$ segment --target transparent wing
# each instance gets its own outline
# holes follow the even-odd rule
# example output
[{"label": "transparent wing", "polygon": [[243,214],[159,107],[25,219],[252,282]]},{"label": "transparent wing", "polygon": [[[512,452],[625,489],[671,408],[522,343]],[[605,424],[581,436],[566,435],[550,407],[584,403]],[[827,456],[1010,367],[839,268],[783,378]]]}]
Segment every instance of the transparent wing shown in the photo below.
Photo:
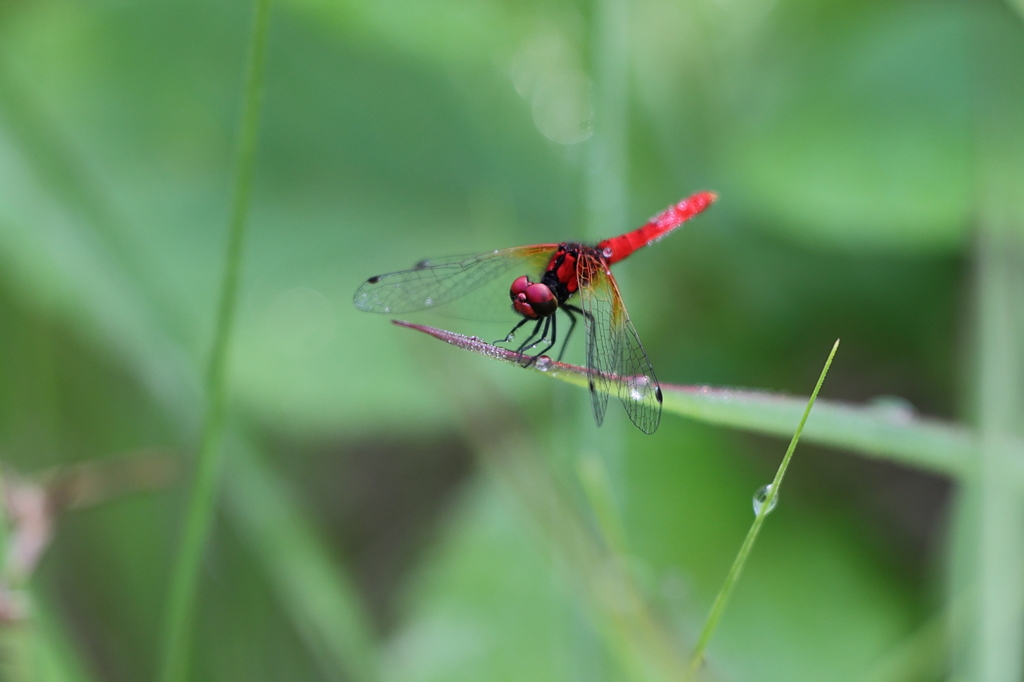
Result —
[{"label": "transparent wing", "polygon": [[421,261],[412,269],[371,277],[356,292],[352,301],[362,311],[394,314],[418,311],[443,305],[477,290],[501,275],[514,271],[520,274],[538,275],[558,246],[554,244],[505,249],[472,256],[459,256]]},{"label": "transparent wing", "polygon": [[[647,434],[653,434],[659,426],[662,407],[662,393],[652,367],[635,329],[628,317],[624,308],[622,308],[624,320],[624,337],[622,343],[622,369],[619,384],[619,396],[632,422],[642,431]],[[617,287],[612,279],[612,284],[618,296]]]},{"label": "transparent wing", "polygon": [[577,266],[580,302],[586,321],[586,353],[590,382],[592,408],[598,425],[603,422],[609,394],[614,390],[620,398],[632,422],[644,433],[651,434],[656,430],[660,422],[662,395],[652,367],[626,311],[614,278],[602,261],[593,254],[581,253]]},{"label": "transparent wing", "polygon": [[617,379],[621,363],[621,350],[618,345],[621,341],[621,335],[612,333],[614,312],[614,297],[616,293],[609,285],[610,276],[599,259],[581,252],[577,264],[577,275],[579,287],[580,306],[584,313],[586,333],[585,348],[586,362],[589,373],[589,385],[592,408],[598,427],[603,423],[612,382]]}]

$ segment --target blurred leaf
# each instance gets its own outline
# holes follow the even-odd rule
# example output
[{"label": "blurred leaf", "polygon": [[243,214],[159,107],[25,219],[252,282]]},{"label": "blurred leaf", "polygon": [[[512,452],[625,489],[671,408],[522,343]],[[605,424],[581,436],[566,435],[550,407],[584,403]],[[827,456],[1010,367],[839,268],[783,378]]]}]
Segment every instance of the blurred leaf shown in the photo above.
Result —
[{"label": "blurred leaf", "polygon": [[[17,287],[49,313],[70,321],[99,347],[118,354],[120,361],[133,370],[186,434],[194,423],[198,373],[192,360],[182,349],[197,337],[193,333],[177,339],[169,332],[181,330],[140,293],[140,277],[167,274],[164,268],[133,270],[125,260],[125,252],[110,249],[112,234],[103,230],[104,213],[89,207],[105,203],[90,193],[96,188],[79,182],[73,148],[54,152],[47,147],[54,139],[49,126],[57,125],[46,117],[19,115],[1,119],[14,127],[0,130],[0,174],[9,179],[0,190],[8,199],[0,213],[0,256],[7,265],[3,271],[8,284]],[[233,496],[243,507],[234,517],[242,528],[258,527],[266,534],[258,537],[257,554],[269,562],[267,568],[300,630],[332,671],[358,672],[360,679],[372,679],[371,646],[364,641],[350,643],[362,633],[352,597],[337,566],[328,566],[314,535],[303,526],[308,522],[293,510],[266,478],[244,477],[244,468],[240,473],[246,483],[263,486],[259,505],[244,506],[253,497]],[[287,535],[290,549],[303,555],[302,563],[292,563],[291,554],[270,555],[267,543],[279,542]],[[276,509],[281,516],[270,523],[265,509]],[[304,574],[298,578],[286,569],[301,566]],[[196,251],[194,242],[181,255]],[[13,97],[10,86],[0,96]],[[311,576],[319,576],[319,581],[304,582]]]},{"label": "blurred leaf", "polygon": [[308,647],[319,659],[327,677],[362,682],[378,679],[375,636],[358,592],[326,547],[308,515],[303,511],[286,485],[272,473],[251,444],[242,440],[230,460],[229,470],[224,477],[229,511],[235,523],[265,567],[285,611],[289,613]]},{"label": "blurred leaf", "polygon": [[[967,70],[968,26],[977,13],[976,6],[956,2],[818,3],[812,13],[802,1],[784,0],[778,3],[739,1],[726,8],[698,5],[695,25],[706,28],[674,61],[654,52],[637,75],[666,146],[714,157],[717,190],[740,206],[749,222],[808,243],[853,250],[951,251],[964,245],[973,209],[970,120],[971,79]],[[654,23],[676,15],[652,1],[649,19]],[[716,98],[703,112],[693,95]],[[718,59],[698,51],[729,47]],[[690,109],[684,117],[674,113],[681,108]]]},{"label": "blurred leaf", "polygon": [[552,561],[521,522],[508,497],[502,496],[486,478],[467,489],[450,520],[444,537],[410,583],[401,626],[386,646],[386,680],[397,682],[451,682],[496,679],[564,680],[571,671],[574,658],[571,637],[573,611],[569,586],[552,574]]},{"label": "blurred leaf", "polygon": [[941,679],[948,665],[950,640],[948,614],[942,613],[927,620],[920,628],[898,643],[863,676],[858,678],[858,682],[904,682],[908,680]]},{"label": "blurred leaf", "polygon": [[322,20],[329,20],[333,26],[364,39],[371,37],[421,58],[435,59],[447,64],[487,63],[487,58],[502,46],[501,39],[513,35],[519,23],[529,21],[528,6],[520,7],[497,0],[470,1],[466,0],[441,0],[427,4],[409,0],[389,0],[369,3],[352,0],[327,2],[323,0],[290,0],[293,4],[310,12]]},{"label": "blurred leaf", "polygon": [[[587,598],[580,588],[585,576],[570,558],[575,548],[564,540],[537,542],[536,531],[560,537],[564,520],[557,508],[542,508],[525,475],[520,485],[499,476],[478,481],[464,496],[444,536],[409,587],[404,625],[387,645],[388,680],[533,679],[630,679],[587,645],[589,628],[598,627],[588,599],[616,601],[624,596],[612,583],[605,584],[600,596]],[[869,546],[837,519],[838,509],[811,509],[794,498],[781,505],[751,562],[710,652],[712,677],[758,681],[785,679],[842,679],[866,670],[912,622],[915,608],[913,592],[890,575]],[[633,576],[680,641],[691,641],[721,580],[751,519],[750,498],[755,488],[727,437],[671,421],[660,438],[643,438],[629,463],[627,528],[631,542]],[[524,505],[550,520],[534,527],[520,511]],[[510,468],[522,470],[522,461],[535,455],[507,453]],[[608,654],[629,646],[626,636],[608,644]],[[578,607],[587,617],[580,625]],[[602,570],[599,562],[588,570]]]},{"label": "blurred leaf", "polygon": [[93,678],[86,670],[76,653],[68,635],[50,612],[45,600],[35,593],[32,597],[31,616],[21,623],[4,623],[0,630],[0,677],[9,682],[90,682]]}]

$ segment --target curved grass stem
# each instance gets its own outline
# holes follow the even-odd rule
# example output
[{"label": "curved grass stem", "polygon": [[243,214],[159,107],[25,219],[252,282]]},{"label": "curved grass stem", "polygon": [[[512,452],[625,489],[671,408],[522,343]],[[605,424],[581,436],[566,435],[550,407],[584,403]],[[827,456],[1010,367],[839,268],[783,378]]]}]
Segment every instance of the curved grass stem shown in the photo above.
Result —
[{"label": "curved grass stem", "polygon": [[766,516],[774,506],[782,480],[810,413],[839,345],[838,339],[832,348],[783,459],[772,482],[767,498],[764,500],[710,611],[690,661],[690,678],[694,676],[702,664],[709,641],[716,628],[747,559]]},{"label": "curved grass stem", "polygon": [[207,374],[205,417],[185,527],[173,574],[165,620],[162,658],[160,662],[160,679],[164,682],[176,682],[188,679],[190,640],[201,557],[211,528],[223,459],[224,426],[226,413],[226,368],[235,312],[243,242],[254,170],[261,94],[263,79],[270,0],[256,0],[247,67],[244,104],[240,129],[233,204],[223,278],[217,315],[215,335]]}]

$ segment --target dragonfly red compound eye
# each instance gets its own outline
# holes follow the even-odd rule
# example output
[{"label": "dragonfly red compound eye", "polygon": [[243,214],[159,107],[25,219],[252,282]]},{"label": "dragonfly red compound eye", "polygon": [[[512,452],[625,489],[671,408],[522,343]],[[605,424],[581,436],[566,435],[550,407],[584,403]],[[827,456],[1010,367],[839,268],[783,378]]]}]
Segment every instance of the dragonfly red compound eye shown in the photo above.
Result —
[{"label": "dragonfly red compound eye", "polygon": [[510,288],[510,295],[514,301],[520,294],[525,294],[526,290],[531,284],[529,277],[524,275],[515,279]]},{"label": "dragonfly red compound eye", "polygon": [[558,307],[558,301],[555,295],[547,285],[540,283],[532,283],[527,276],[521,276],[514,281],[510,290],[510,295],[513,302],[513,308],[520,314],[529,319],[539,319],[554,314]]},{"label": "dragonfly red compound eye", "polygon": [[[610,266],[663,237],[711,205],[717,197],[712,192],[699,192],[659,213],[640,228],[591,246],[571,242],[518,247],[476,255],[421,261],[412,269],[369,278],[356,292],[353,301],[357,308],[370,312],[403,313],[441,306],[469,294],[498,277],[531,271],[539,281],[535,282],[525,275],[516,277],[510,288],[513,309],[523,318],[500,343],[511,342],[516,331],[529,322],[534,322],[533,332],[517,349],[526,366],[534,362],[557,343],[556,312],[561,309],[571,324],[562,344],[562,353],[580,314],[586,323],[586,360],[593,411],[598,425],[602,424],[609,394],[617,394],[634,424],[645,433],[654,433],[660,421],[662,394],[656,376],[622,302]],[[578,299],[579,307],[569,302]]]}]

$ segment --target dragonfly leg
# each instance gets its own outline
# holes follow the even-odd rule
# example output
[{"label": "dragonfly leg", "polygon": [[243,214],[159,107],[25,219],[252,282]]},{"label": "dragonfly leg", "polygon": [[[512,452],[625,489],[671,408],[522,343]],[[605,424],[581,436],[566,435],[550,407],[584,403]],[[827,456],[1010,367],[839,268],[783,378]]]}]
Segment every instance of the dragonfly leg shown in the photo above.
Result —
[{"label": "dragonfly leg", "polygon": [[530,318],[526,318],[524,317],[506,336],[504,339],[498,340],[492,343],[496,344],[507,343],[513,340],[515,332],[528,322],[530,321]]},{"label": "dragonfly leg", "polygon": [[588,317],[590,314],[573,305],[564,304],[561,308],[570,319],[570,327],[568,333],[567,333],[558,356],[557,361],[561,361],[569,341],[572,335],[576,325],[577,319],[574,313],[578,313]]},{"label": "dragonfly leg", "polygon": [[[543,334],[547,334],[547,325],[550,318],[542,318],[537,320],[537,323],[529,336],[516,350],[517,353],[523,354],[540,343],[539,338],[543,338]],[[543,333],[541,333],[541,328],[543,324]]]},{"label": "dragonfly leg", "polygon": [[[556,336],[556,319],[554,315],[543,318],[544,325],[543,329],[538,336],[536,328],[530,340],[538,339],[529,345],[524,344],[517,352],[524,353],[544,343],[549,343],[544,349],[526,358],[522,365],[524,367],[528,367],[534,363],[554,345],[554,340]],[[550,329],[552,336],[550,341],[548,338],[548,333]]]},{"label": "dragonfly leg", "polygon": [[556,344],[557,338],[557,320],[555,315],[551,315],[548,319],[550,320],[550,324],[551,336],[549,340],[547,337],[548,326],[545,326],[544,334],[541,339],[539,339],[535,345],[539,345],[547,340],[548,345],[542,350],[535,354],[531,362],[536,361],[536,359],[545,354]]}]

